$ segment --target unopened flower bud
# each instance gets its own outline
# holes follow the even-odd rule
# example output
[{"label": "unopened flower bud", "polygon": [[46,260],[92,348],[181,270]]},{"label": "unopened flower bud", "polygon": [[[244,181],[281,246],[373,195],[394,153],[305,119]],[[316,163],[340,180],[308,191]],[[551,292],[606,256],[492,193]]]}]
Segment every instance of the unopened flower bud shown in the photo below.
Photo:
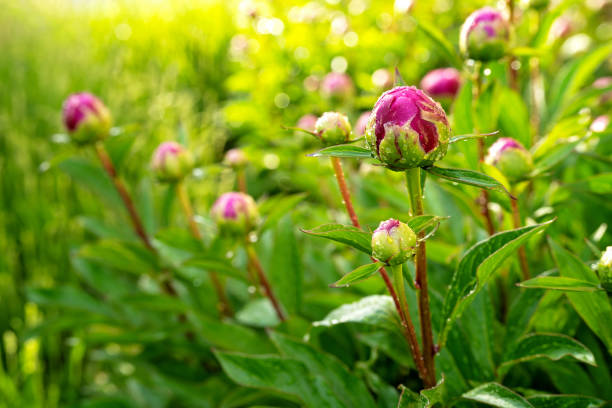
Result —
[{"label": "unopened flower bud", "polygon": [[423,91],[433,98],[439,99],[450,98],[454,98],[458,92],[461,82],[460,72],[454,68],[440,68],[431,71],[424,76],[420,84]]},{"label": "unopened flower bud", "polygon": [[153,154],[151,164],[151,168],[158,180],[168,182],[174,182],[180,180],[190,173],[194,166],[194,160],[191,152],[177,142],[169,141],[160,144]]},{"label": "unopened flower bud", "polygon": [[500,138],[489,148],[487,157],[485,158],[485,162],[498,168],[500,171],[509,181],[514,182],[525,178],[533,170],[533,162],[531,154],[517,140],[510,138]]},{"label": "unopened flower bud", "polygon": [[599,277],[601,285],[606,291],[612,293],[612,246],[608,246],[605,251],[602,255],[599,261],[596,265],[596,271]]},{"label": "unopened flower bud", "polygon": [[251,196],[240,192],[229,192],[220,196],[214,204],[211,210],[211,215],[222,234],[237,235],[243,235],[248,233],[255,227],[258,220],[258,212],[256,204]]},{"label": "unopened flower bud", "polygon": [[245,154],[243,150],[236,148],[234,148],[227,151],[224,157],[223,163],[228,166],[235,168],[240,168],[244,167],[248,163],[248,159]]},{"label": "unopened flower bud", "polygon": [[402,264],[413,255],[416,247],[417,237],[413,230],[407,225],[395,219],[390,219],[380,223],[379,227],[372,233],[372,257],[381,262],[391,266]]},{"label": "unopened flower bud", "polygon": [[63,121],[73,141],[79,144],[86,144],[105,139],[109,133],[112,121],[110,112],[102,102],[92,94],[83,92],[71,95],[66,100],[63,105]]},{"label": "unopened flower bud", "polygon": [[389,168],[395,170],[403,170],[430,165],[441,158],[446,154],[451,130],[445,112],[441,106],[422,91],[415,87],[401,86],[392,89],[382,94],[376,103],[367,125],[365,135],[367,144],[376,157]]},{"label": "unopened flower bud", "polygon": [[315,124],[315,132],[318,138],[327,146],[335,145],[345,143],[350,140],[351,128],[350,122],[346,116],[337,112],[325,112],[322,116],[318,118]]},{"label": "unopened flower bud", "polygon": [[366,111],[361,114],[358,119],[356,123],[354,131],[356,135],[361,136],[363,136],[365,133],[368,121],[371,114],[371,111]]},{"label": "unopened flower bud", "polygon": [[321,84],[321,90],[322,94],[325,98],[346,99],[352,96],[354,92],[354,86],[352,80],[347,74],[333,72],[326,75]]},{"label": "unopened flower bud", "polygon": [[460,37],[460,46],[461,50],[468,58],[476,60],[485,61],[495,60],[504,56],[508,47],[509,33],[509,23],[501,12],[489,7],[485,7],[472,13],[465,21],[461,28]]}]

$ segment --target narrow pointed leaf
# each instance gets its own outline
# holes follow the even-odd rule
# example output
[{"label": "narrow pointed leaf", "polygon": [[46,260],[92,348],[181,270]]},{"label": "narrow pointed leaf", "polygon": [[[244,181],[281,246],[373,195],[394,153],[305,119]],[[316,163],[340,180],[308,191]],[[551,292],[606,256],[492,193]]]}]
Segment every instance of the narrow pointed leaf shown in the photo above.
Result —
[{"label": "narrow pointed leaf", "polygon": [[349,145],[338,145],[334,146],[328,147],[308,155],[314,157],[328,157],[351,158],[372,158],[372,154],[370,150],[359,146]]},{"label": "narrow pointed leaf", "polygon": [[444,345],[449,331],[454,321],[482,288],[501,264],[521,246],[526,240],[545,229],[552,221],[525,227],[496,234],[476,244],[468,250],[461,260],[453,276],[450,287],[446,295],[443,310],[442,326],[440,332],[440,344]]},{"label": "narrow pointed leaf", "polygon": [[315,228],[311,230],[301,230],[305,233],[311,235],[328,239],[348,245],[369,255],[372,253],[371,244],[371,235],[355,227],[339,224],[327,224]]},{"label": "narrow pointed leaf", "polygon": [[344,275],[341,279],[334,283],[329,286],[333,287],[347,287],[351,285],[362,281],[369,278],[373,275],[383,266],[379,261],[375,263],[363,265]]},{"label": "narrow pointed leaf", "polygon": [[400,384],[401,393],[397,408],[428,408],[432,407],[436,404],[444,402],[445,394],[445,388],[444,377],[434,387],[422,390],[419,394]]},{"label": "narrow pointed leaf", "polygon": [[578,279],[565,277],[543,276],[518,283],[517,285],[524,288],[534,288],[565,291],[572,292],[593,292],[603,290],[598,284]]},{"label": "narrow pointed leaf", "polygon": [[497,383],[486,383],[463,394],[463,398],[475,401],[492,406],[502,408],[533,408],[533,405],[529,403],[526,399],[513,391]]},{"label": "narrow pointed leaf", "polygon": [[592,397],[577,395],[536,395],[527,399],[536,408],[597,408],[604,405],[605,401]]},{"label": "narrow pointed leaf", "polygon": [[503,184],[491,177],[485,174],[471,170],[465,169],[442,168],[434,166],[425,168],[425,170],[434,176],[446,179],[455,182],[469,185],[485,189],[496,190],[510,194],[503,185]]}]

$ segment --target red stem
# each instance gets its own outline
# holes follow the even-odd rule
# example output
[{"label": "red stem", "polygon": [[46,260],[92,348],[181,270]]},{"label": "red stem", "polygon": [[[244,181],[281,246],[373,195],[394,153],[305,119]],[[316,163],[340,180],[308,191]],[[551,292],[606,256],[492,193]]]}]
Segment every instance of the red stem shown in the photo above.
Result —
[{"label": "red stem", "polygon": [[[530,279],[530,274],[526,254],[524,246],[519,247],[519,259],[524,280]],[[518,205],[518,200],[510,198],[511,203],[513,219],[514,227],[516,229],[521,227],[522,225],[520,217],[520,213]]]},{"label": "red stem", "polygon": [[340,191],[342,195],[345,206],[350,218],[353,225],[358,228],[361,228],[359,223],[358,218],[353,207],[352,202],[350,195],[343,172],[341,163],[339,158],[335,157],[331,157],[331,161],[336,177]]},{"label": "red stem", "polygon": [[257,255],[254,249],[250,243],[246,243],[246,248],[249,260],[257,274],[261,284],[263,287],[266,295],[271,302],[280,321],[285,321],[286,317],[274,293],[265,273]]}]

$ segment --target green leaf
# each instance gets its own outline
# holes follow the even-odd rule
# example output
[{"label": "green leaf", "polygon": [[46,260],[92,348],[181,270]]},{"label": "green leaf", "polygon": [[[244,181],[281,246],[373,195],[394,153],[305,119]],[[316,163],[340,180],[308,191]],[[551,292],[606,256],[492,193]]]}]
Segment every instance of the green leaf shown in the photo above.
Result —
[{"label": "green leaf", "polygon": [[111,137],[105,141],[105,147],[114,165],[118,169],[120,169],[129,153],[135,140],[135,134],[124,134],[126,133]]},{"label": "green leaf", "polygon": [[309,155],[309,156],[314,157],[328,157],[351,158],[360,158],[360,159],[373,157],[371,152],[369,149],[357,146],[346,144],[348,145],[339,145],[327,147]]},{"label": "green leaf", "polygon": [[598,284],[578,279],[564,277],[542,276],[518,283],[517,286],[525,288],[535,288],[573,292],[591,292],[603,290]]},{"label": "green leaf", "polygon": [[536,408],[596,408],[604,405],[605,401],[595,398],[586,396],[574,395],[535,395],[526,399]]},{"label": "green leaf", "polygon": [[126,272],[137,274],[142,274],[157,270],[157,263],[153,254],[139,244],[131,244],[123,241],[109,240],[100,240],[99,242],[82,247],[78,254],[83,258],[104,266],[114,268]]},{"label": "green leaf", "polygon": [[[607,294],[603,292],[567,292],[565,294],[576,311],[591,329],[603,342],[606,346],[609,352],[612,353],[612,326],[609,321],[612,321],[612,307],[609,302]],[[592,270],[579,259],[552,240],[549,240],[554,260],[557,265],[560,275],[564,277],[582,280],[595,284],[599,284],[599,279],[593,270]]]},{"label": "green leaf", "polygon": [[448,218],[449,217],[442,217],[430,215],[423,215],[421,216],[415,216],[410,219],[405,223],[416,233],[417,233],[429,227],[434,225],[439,222]]},{"label": "green leaf", "polygon": [[376,407],[374,400],[363,382],[353,374],[335,357],[317,350],[310,345],[295,341],[284,335],[271,331],[270,335],[272,340],[283,356],[298,360],[303,363],[311,374],[322,377],[336,396],[348,407]]},{"label": "green leaf", "polygon": [[274,347],[267,337],[261,335],[253,329],[228,321],[222,321],[196,312],[190,321],[194,326],[195,337],[199,337],[209,344],[217,348],[232,351],[239,351],[254,354],[274,353]]},{"label": "green leaf", "polygon": [[328,239],[348,245],[369,255],[372,253],[371,244],[371,234],[363,231],[355,227],[341,224],[327,224],[315,228],[311,230],[301,230],[305,233],[311,235]]},{"label": "green leaf", "polygon": [[435,176],[459,183],[486,189],[496,190],[510,194],[502,184],[493,178],[485,174],[471,170],[465,169],[442,168],[434,166],[423,168],[431,174]]},{"label": "green leaf", "polygon": [[576,140],[578,141],[559,143],[559,142],[544,153],[539,156],[535,156],[534,169],[529,176],[533,177],[543,173],[556,165],[566,158],[582,140]]},{"label": "green leaf", "polygon": [[181,267],[177,269],[181,275],[194,277],[193,269],[197,270],[198,273],[202,271],[210,272],[214,272],[243,281],[247,281],[246,274],[245,272],[232,266],[228,260],[222,260],[208,256],[197,256],[199,257],[194,257],[185,262]]},{"label": "green leaf", "polygon": [[518,363],[538,358],[547,358],[553,360],[557,360],[568,356],[587,364],[596,365],[594,356],[591,351],[582,344],[570,337],[560,334],[544,334],[534,333],[523,337],[506,353],[500,366],[501,370],[506,371],[511,366]]},{"label": "green leaf", "polygon": [[304,406],[311,408],[327,407],[332,408],[350,408],[338,399],[322,377],[312,374],[303,363],[295,359],[276,356],[249,356],[235,353],[216,352],[215,354],[223,369],[230,379],[243,386],[266,389],[272,389],[292,396],[303,402]]},{"label": "green leaf", "polygon": [[418,27],[440,50],[447,59],[449,63],[458,68],[462,65],[461,59],[451,44],[448,40],[446,35],[441,32],[432,24],[422,19],[414,19],[414,20]]},{"label": "green leaf", "polygon": [[279,325],[280,321],[271,302],[268,298],[259,298],[249,302],[240,310],[235,314],[236,320],[244,324],[255,327],[273,327]]},{"label": "green leaf", "polygon": [[121,208],[123,204],[111,181],[107,175],[99,165],[95,165],[91,162],[82,158],[69,158],[58,164],[59,168],[73,178],[75,181],[91,191],[95,196],[104,200],[109,204],[117,208]]},{"label": "green leaf", "polygon": [[305,193],[286,196],[275,197],[265,201],[259,208],[260,213],[266,218],[259,229],[263,231],[273,226],[285,215],[296,207],[306,197]]},{"label": "green leaf", "polygon": [[343,305],[332,311],[323,319],[319,321],[313,322],[313,327],[331,327],[339,324],[352,323],[358,323],[377,327],[392,331],[398,330],[401,326],[399,320],[392,297],[384,295],[374,295],[365,297],[358,301],[353,303]]},{"label": "green leaf", "polygon": [[528,148],[531,146],[531,141],[529,117],[527,108],[521,97],[514,91],[504,87],[500,95],[500,105],[503,107],[512,107],[500,110],[498,122],[503,134],[511,136],[517,140],[524,146]]},{"label": "green leaf", "polygon": [[111,307],[86,293],[82,289],[71,286],[59,286],[52,288],[26,288],[26,295],[29,300],[40,305],[78,310],[109,317],[113,317],[115,314]]},{"label": "green leaf", "polygon": [[445,298],[443,313],[442,326],[440,330],[440,346],[444,344],[452,323],[472,300],[475,294],[479,292],[485,284],[504,261],[522,245],[526,240],[545,229],[552,221],[525,227],[496,234],[476,244],[468,250],[461,260],[453,276],[450,287]]},{"label": "green leaf", "polygon": [[506,408],[533,408],[533,406],[523,397],[509,389],[497,383],[486,383],[463,394],[463,398],[475,401],[495,407]]},{"label": "green leaf", "polygon": [[409,389],[403,385],[399,386],[401,393],[397,408],[429,408],[438,403],[443,403],[445,399],[445,381],[443,377],[434,387],[422,390],[419,394]]},{"label": "green leaf", "polygon": [[379,262],[363,265],[344,275],[341,279],[334,283],[329,286],[333,287],[347,287],[351,285],[362,281],[369,278],[377,272],[383,265]]}]

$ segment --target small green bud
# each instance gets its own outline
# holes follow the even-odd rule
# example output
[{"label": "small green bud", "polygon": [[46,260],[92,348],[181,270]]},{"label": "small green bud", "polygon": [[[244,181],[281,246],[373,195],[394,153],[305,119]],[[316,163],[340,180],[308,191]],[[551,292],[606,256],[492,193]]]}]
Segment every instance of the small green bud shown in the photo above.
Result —
[{"label": "small green bud", "polygon": [[500,138],[489,148],[487,157],[485,158],[485,162],[498,168],[503,175],[511,182],[519,181],[525,178],[533,169],[533,161],[530,152],[525,149],[519,142],[511,138]]},{"label": "small green bud", "polygon": [[351,124],[346,116],[337,112],[325,112],[322,116],[318,118],[315,124],[315,132],[318,138],[322,141],[324,145],[329,146],[336,145],[348,142],[350,140],[351,128]]},{"label": "small green bud", "polygon": [[153,155],[151,163],[151,167],[158,180],[168,182],[173,182],[178,181],[185,177],[194,168],[194,160],[190,151],[186,149],[181,145],[175,142],[165,142],[160,144]]},{"label": "small green bud", "polygon": [[402,264],[413,255],[416,247],[417,237],[413,230],[407,225],[395,219],[390,219],[380,223],[379,227],[372,233],[372,256],[377,260],[391,266]]},{"label": "small green bud", "polygon": [[596,271],[599,277],[602,287],[608,292],[612,293],[612,246],[608,246],[605,251],[602,255],[599,261],[596,265]]}]

